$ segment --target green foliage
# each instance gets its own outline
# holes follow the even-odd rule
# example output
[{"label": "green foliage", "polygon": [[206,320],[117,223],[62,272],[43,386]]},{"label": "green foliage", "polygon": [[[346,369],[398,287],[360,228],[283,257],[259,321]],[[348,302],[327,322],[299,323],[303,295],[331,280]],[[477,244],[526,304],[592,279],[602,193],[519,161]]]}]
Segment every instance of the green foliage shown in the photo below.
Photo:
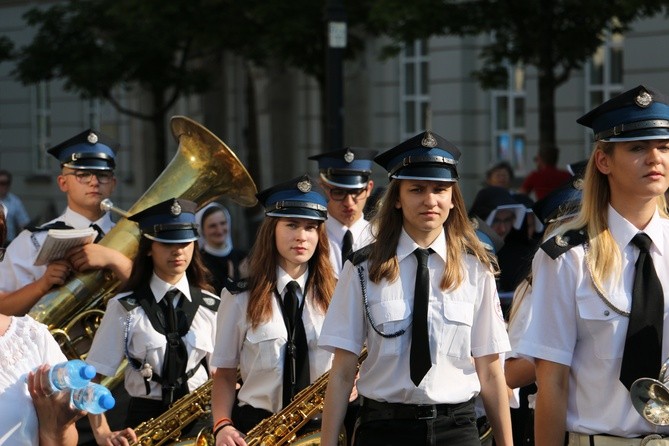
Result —
[{"label": "green foliage", "polygon": [[8,37],[4,36],[0,36],[0,62],[10,59],[12,55],[12,51],[14,46],[12,41]]}]

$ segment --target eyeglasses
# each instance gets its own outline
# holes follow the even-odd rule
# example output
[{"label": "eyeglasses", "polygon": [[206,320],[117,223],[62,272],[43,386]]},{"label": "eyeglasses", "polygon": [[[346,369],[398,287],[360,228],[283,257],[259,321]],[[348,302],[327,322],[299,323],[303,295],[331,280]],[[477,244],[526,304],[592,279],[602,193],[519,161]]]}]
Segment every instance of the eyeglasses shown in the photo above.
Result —
[{"label": "eyeglasses", "polygon": [[367,190],[367,186],[362,188],[356,189],[332,188],[327,188],[329,195],[332,200],[339,201],[343,201],[349,194],[356,203],[360,199],[364,198],[363,194],[365,194]]},{"label": "eyeglasses", "polygon": [[114,177],[114,173],[109,171],[76,171],[78,172],[67,173],[62,175],[66,176],[70,175],[75,177],[78,182],[82,184],[89,184],[91,181],[93,176],[95,176],[100,184],[108,184]]},{"label": "eyeglasses", "polygon": [[509,216],[511,217],[501,218],[503,219],[494,218],[492,222],[491,226],[496,225],[512,225],[516,222],[516,217],[514,216]]}]

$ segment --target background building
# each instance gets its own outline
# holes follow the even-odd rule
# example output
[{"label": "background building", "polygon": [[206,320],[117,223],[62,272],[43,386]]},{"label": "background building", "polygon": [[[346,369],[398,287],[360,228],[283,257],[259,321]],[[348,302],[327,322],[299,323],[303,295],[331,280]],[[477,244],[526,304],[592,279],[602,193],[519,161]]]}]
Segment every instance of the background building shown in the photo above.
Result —
[{"label": "background building", "polygon": [[[480,67],[479,50],[489,36],[466,38],[445,37],[413,42],[396,57],[381,61],[379,55],[385,40],[370,38],[363,53],[353,61],[346,62],[344,70],[344,144],[384,150],[429,127],[460,147],[463,153],[459,168],[465,198],[469,204],[483,182],[484,171],[495,161],[509,159],[520,178],[534,168],[533,158],[538,148],[538,108],[536,71],[509,65],[507,89],[485,91],[469,73]],[[210,93],[184,98],[175,105],[173,115],[185,115],[203,124],[229,145],[251,172],[259,189],[305,172],[316,174],[316,164],[306,158],[322,151],[323,125],[320,88],[316,81],[296,70],[260,69],[235,56],[224,53],[212,67],[221,77]],[[46,153],[47,148],[91,126],[121,142],[117,171],[119,181],[114,200],[119,207],[128,209],[154,180],[146,175],[146,145],[152,143],[147,123],[120,114],[107,102],[84,100],[64,90],[60,80],[24,87],[12,77],[13,64],[0,62],[0,167],[10,170],[14,176],[12,191],[20,195],[36,222],[46,221],[61,212],[65,205],[64,196],[58,190],[54,178],[58,165]],[[592,137],[574,121],[587,110],[623,90],[642,84],[669,91],[669,56],[663,49],[669,46],[669,18],[659,17],[636,22],[625,35],[611,35],[589,63],[558,90],[556,101],[557,143],[561,150],[560,167],[589,155]],[[0,35],[8,35],[18,46],[29,42],[34,31],[25,26],[22,15],[34,2],[0,0]],[[238,246],[248,246],[253,239],[253,221],[259,210],[248,211],[232,205],[233,227]],[[128,105],[141,108],[145,99],[140,93],[122,96]],[[168,160],[177,151],[177,143],[169,137]],[[387,184],[379,168],[374,175],[377,185]],[[258,153],[252,153],[250,139],[257,139]]]}]

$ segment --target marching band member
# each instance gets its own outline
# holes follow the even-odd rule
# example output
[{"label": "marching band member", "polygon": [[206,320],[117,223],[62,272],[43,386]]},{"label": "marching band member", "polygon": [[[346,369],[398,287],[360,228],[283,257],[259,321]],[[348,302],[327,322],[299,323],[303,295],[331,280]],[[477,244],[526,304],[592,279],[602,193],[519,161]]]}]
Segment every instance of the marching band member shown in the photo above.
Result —
[{"label": "marching band member", "polygon": [[372,159],[378,152],[374,150],[358,148],[346,148],[313,156],[309,158],[318,162],[320,177],[320,183],[326,193],[328,218],[325,223],[330,247],[330,256],[335,275],[337,278],[344,264],[351,253],[367,245],[373,241],[370,230],[369,223],[363,215],[363,211],[374,186],[374,182],[370,178],[372,171]]},{"label": "marching band member", "polygon": [[354,440],[356,445],[450,444],[459,445],[480,445],[473,400],[480,394],[498,445],[512,444],[508,394],[498,353],[510,350],[496,287],[492,261],[471,225],[457,181],[456,163],[461,153],[454,145],[430,131],[417,135],[374,159],[388,171],[391,180],[372,224],[376,243],[353,255],[353,262],[347,262],[340,276],[318,345],[335,354],[326,396],[321,440],[324,446],[334,446],[344,417],[348,394],[354,383],[358,355],[365,344],[369,354],[361,366],[357,389],[362,398]]},{"label": "marching band member", "polygon": [[[265,209],[265,215],[249,257],[249,273],[248,286],[242,290],[224,289],[221,298],[221,307],[218,313],[218,331],[212,364],[215,368],[212,402],[216,445],[245,445],[244,434],[264,419],[288,405],[292,397],[328,370],[331,364],[331,354],[317,348],[317,342],[334,287],[335,280],[329,258],[328,240],[323,222],[326,220],[326,202],[324,197],[314,189],[311,180],[305,175],[262,191],[256,195]],[[243,383],[235,400],[238,366]]]},{"label": "marching band member", "polygon": [[58,188],[67,195],[67,208],[62,215],[42,226],[23,230],[8,246],[4,260],[0,265],[0,311],[6,314],[25,314],[40,298],[54,287],[64,284],[72,271],[85,271],[106,268],[111,269],[121,281],[126,281],[133,263],[119,251],[93,243],[70,249],[63,260],[57,260],[45,266],[33,265],[49,229],[81,229],[93,226],[99,232],[99,238],[111,230],[114,225],[109,214],[100,209],[100,203],[111,195],[116,185],[115,169],[115,150],[118,144],[97,131],[87,130],[49,149],[48,153],[60,160],[61,172],[57,178]]},{"label": "marching band member", "polygon": [[195,220],[196,203],[181,199],[170,199],[137,213],[128,219],[138,223],[142,234],[138,251],[125,291],[110,300],[87,357],[87,362],[95,366],[99,374],[113,376],[124,357],[128,359],[124,384],[130,398],[125,424],[129,428],[112,433],[103,415],[89,417],[98,443],[109,440],[111,444],[127,445],[129,440],[137,441],[133,428],[142,422],[162,414],[177,400],[206,382],[209,374],[209,360],[212,353],[216,334],[216,316],[219,300],[211,291],[206,270],[203,265],[195,242],[199,237]]},{"label": "marching band member", "polygon": [[534,257],[532,291],[528,298],[528,320],[517,348],[518,354],[534,359],[538,391],[535,412],[535,438],[538,445],[564,445],[566,432],[569,445],[652,445],[667,444],[658,434],[669,434],[669,427],[653,426],[633,408],[629,390],[636,379],[646,377],[657,379],[662,362],[669,352],[669,330],[664,330],[667,311],[666,295],[669,289],[669,221],[666,217],[664,194],[669,185],[669,102],[662,94],[644,86],[638,86],[607,101],[576,121],[594,131],[595,145],[586,169],[580,212],[543,245]]}]

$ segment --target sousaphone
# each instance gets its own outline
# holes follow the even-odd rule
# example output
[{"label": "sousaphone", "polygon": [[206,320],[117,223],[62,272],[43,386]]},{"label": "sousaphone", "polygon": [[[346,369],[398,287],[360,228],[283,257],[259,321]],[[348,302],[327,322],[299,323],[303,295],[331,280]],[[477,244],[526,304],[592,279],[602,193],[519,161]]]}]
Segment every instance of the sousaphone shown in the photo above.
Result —
[{"label": "sousaphone", "polygon": [[[230,148],[206,128],[187,117],[173,116],[170,122],[172,134],[178,142],[177,153],[163,172],[126,214],[131,215],[173,197],[178,197],[196,202],[201,207],[222,195],[243,206],[252,206],[256,204],[256,186],[245,168]],[[88,346],[101,317],[106,300],[114,295],[120,283],[111,271],[105,269],[76,274],[62,286],[47,293],[34,305],[29,313],[32,317],[48,326],[68,356],[82,356],[80,345]],[[136,223],[123,217],[117,224],[99,243],[116,250],[133,259],[137,252],[141,234]],[[83,323],[76,330],[76,339],[71,334],[72,328]]]}]

